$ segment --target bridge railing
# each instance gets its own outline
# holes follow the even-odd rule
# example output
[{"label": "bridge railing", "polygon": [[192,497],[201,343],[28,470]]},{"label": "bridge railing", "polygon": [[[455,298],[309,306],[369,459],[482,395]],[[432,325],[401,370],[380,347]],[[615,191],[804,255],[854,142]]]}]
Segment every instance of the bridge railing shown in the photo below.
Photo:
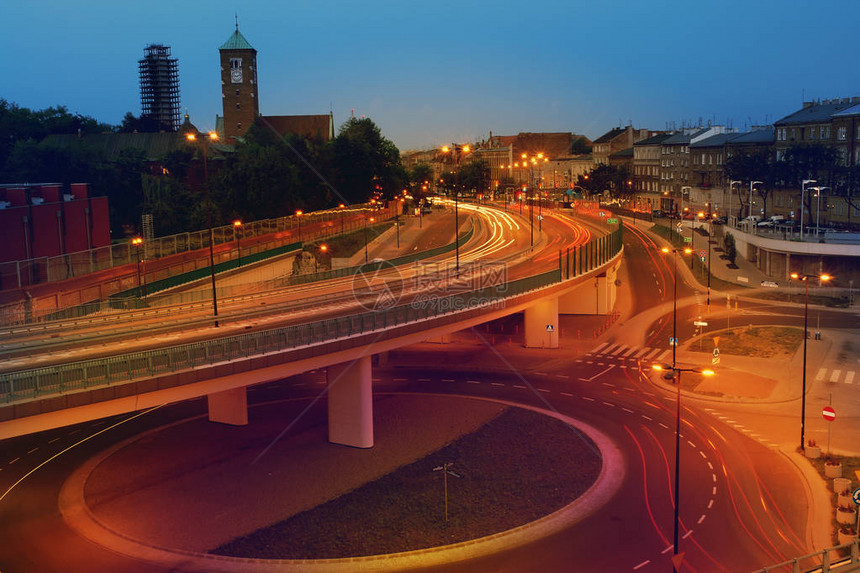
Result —
[{"label": "bridge railing", "polygon": [[164,348],[8,373],[0,374],[0,396],[7,403],[120,383],[197,368],[223,362],[290,350],[379,331],[414,322],[488,306],[503,304],[506,299],[550,286],[603,266],[621,250],[620,227],[611,234],[592,241],[593,245],[582,246],[575,273],[570,274],[570,265],[565,269],[560,253],[558,268],[543,273],[454,294],[425,297],[384,309],[384,297],[370,297],[382,307],[357,314]]}]

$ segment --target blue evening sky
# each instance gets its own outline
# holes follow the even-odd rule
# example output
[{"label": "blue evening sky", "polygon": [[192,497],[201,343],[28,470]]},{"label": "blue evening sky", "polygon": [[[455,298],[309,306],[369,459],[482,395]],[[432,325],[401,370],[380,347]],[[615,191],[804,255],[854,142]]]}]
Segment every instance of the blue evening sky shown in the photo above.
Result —
[{"label": "blue evening sky", "polygon": [[372,118],[401,150],[426,147],[525,131],[571,131],[595,138],[619,124],[655,129],[707,121],[739,127],[772,122],[800,108],[802,100],[859,96],[855,30],[860,17],[860,2],[853,0],[568,0],[471,2],[391,0],[336,1],[326,0],[147,0],[19,0],[5,3],[0,21],[0,97],[32,110],[57,105],[117,125],[127,111],[140,114],[137,62],[148,43],[169,44],[179,64],[182,103],[199,129],[212,129],[220,109],[219,46],[232,34],[236,11],[241,32],[258,52],[261,113],[268,115],[323,114],[333,108],[338,127],[351,113]]}]

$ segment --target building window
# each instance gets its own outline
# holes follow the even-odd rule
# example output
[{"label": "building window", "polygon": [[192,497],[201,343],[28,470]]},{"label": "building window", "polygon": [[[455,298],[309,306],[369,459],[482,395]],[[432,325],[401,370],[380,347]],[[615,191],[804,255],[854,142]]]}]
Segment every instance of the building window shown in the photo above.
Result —
[{"label": "building window", "polygon": [[829,140],[830,138],[830,126],[820,126],[820,135],[819,139],[824,140]]},{"label": "building window", "polygon": [[777,151],[776,149],[776,161],[784,161],[785,159],[785,150],[778,149]]},{"label": "building window", "polygon": [[847,127],[843,126],[841,126],[837,128],[837,140],[840,141],[845,141],[847,138]]},{"label": "building window", "polygon": [[241,109],[241,107],[240,103],[237,102],[236,105],[236,109],[239,110]]},{"label": "building window", "polygon": [[816,131],[817,131],[815,126],[811,126],[809,130],[809,140],[813,140],[813,142],[816,138]]},{"label": "building window", "polygon": [[240,58],[231,58],[230,61],[230,65],[231,69],[240,69],[242,66],[242,59]]},{"label": "building window", "polygon": [[860,126],[857,127],[856,139],[859,140],[860,140]]},{"label": "building window", "polygon": [[785,141],[786,139],[786,128],[782,127],[777,129],[777,140],[780,141]]}]

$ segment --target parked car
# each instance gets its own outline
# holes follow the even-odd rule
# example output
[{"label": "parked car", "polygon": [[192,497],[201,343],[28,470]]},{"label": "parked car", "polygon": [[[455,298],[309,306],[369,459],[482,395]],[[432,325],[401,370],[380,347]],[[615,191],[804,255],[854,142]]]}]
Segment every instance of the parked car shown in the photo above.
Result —
[{"label": "parked car", "polygon": [[762,287],[776,288],[779,286],[777,282],[764,280],[760,283]]},{"label": "parked car", "polygon": [[768,219],[758,222],[757,227],[773,227],[778,224],[784,222],[785,220],[784,216],[780,215],[774,215]]},{"label": "parked car", "polygon": [[741,224],[754,225],[761,221],[761,217],[758,215],[751,215],[747,217],[740,221]]}]

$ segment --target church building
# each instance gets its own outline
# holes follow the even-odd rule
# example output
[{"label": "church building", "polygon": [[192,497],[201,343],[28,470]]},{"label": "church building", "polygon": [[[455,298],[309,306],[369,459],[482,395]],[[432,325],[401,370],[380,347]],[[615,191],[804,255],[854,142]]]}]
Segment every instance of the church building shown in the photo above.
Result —
[{"label": "church building", "polygon": [[224,143],[234,143],[242,138],[252,123],[259,118],[265,126],[275,130],[282,136],[289,134],[296,134],[312,138],[320,138],[324,143],[334,139],[334,127],[333,112],[326,115],[304,115],[260,116],[259,107],[259,89],[257,69],[257,52],[240,33],[237,22],[235,31],[219,49],[221,78],[223,116],[216,116],[216,129]]}]

